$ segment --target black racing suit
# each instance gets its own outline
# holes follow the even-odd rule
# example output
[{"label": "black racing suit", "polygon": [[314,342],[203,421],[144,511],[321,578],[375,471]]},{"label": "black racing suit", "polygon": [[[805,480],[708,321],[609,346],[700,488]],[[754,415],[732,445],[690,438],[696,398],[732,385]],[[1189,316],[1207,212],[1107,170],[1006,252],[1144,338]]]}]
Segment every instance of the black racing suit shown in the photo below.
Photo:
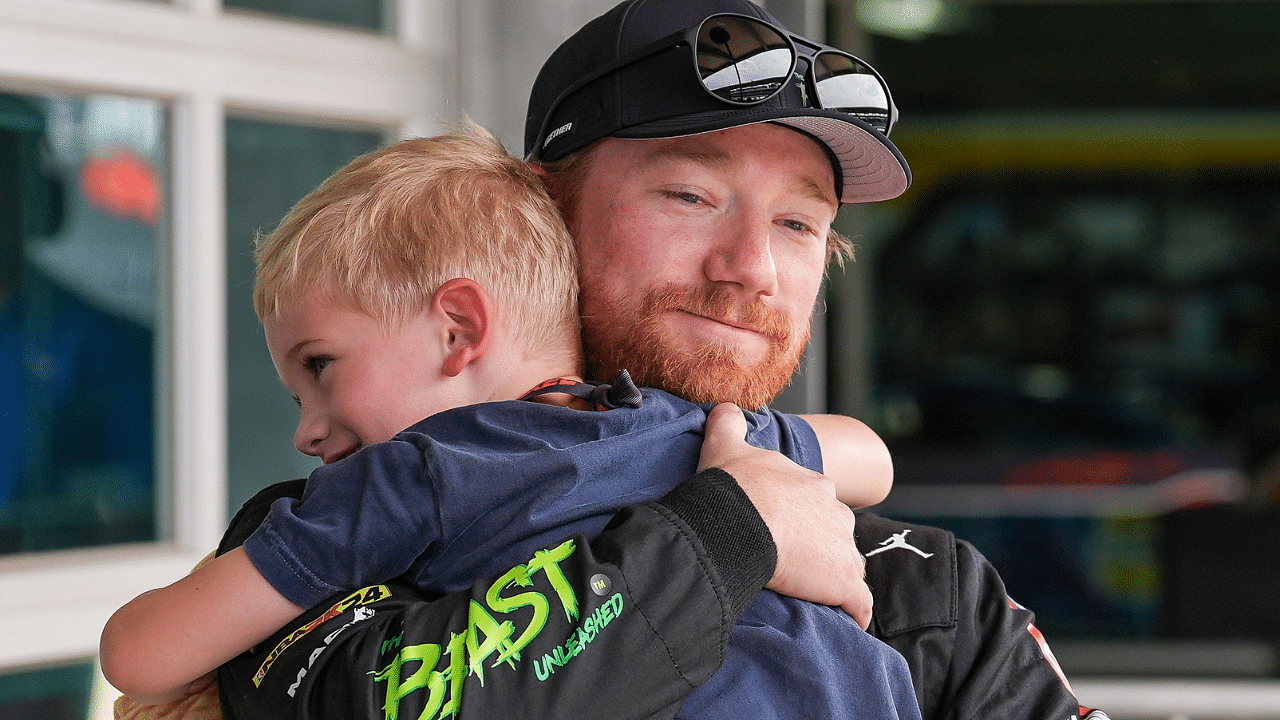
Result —
[{"label": "black racing suit", "polygon": [[[766,526],[738,485],[721,470],[699,472],[661,500],[627,508],[593,541],[577,536],[498,577],[479,581],[468,591],[430,599],[408,585],[393,582],[337,596],[306,613],[259,646],[221,667],[218,676],[226,718],[241,720],[433,720],[437,718],[670,718],[686,694],[720,668],[733,624],[772,575],[777,552]],[[868,581],[876,603],[871,632],[907,657],[924,718],[932,720],[1083,718],[1091,711],[1079,707],[1031,624],[1033,614],[1010,603],[995,569],[974,549],[945,531],[858,515],[858,546],[868,557]],[[302,480],[271,486],[247,502],[233,520],[218,552],[237,547],[263,519],[273,498],[301,496]]]},{"label": "black racing suit", "polygon": [[857,513],[857,543],[867,562],[866,580],[874,597],[874,614],[869,632],[903,654],[908,661],[922,715],[927,720],[975,720],[982,718],[1039,720],[1106,719],[1106,714],[1079,705],[1041,633],[1034,626],[1034,613],[1013,603],[995,569],[973,546],[944,530],[886,519],[869,513]]}]

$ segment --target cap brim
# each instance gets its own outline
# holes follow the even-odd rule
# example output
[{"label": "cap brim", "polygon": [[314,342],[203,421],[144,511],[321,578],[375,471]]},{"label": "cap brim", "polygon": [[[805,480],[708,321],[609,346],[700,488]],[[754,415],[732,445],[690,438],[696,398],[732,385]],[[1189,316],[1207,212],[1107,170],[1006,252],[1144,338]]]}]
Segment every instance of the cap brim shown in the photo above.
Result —
[{"label": "cap brim", "polygon": [[634,125],[615,131],[613,136],[628,138],[660,138],[693,135],[763,122],[771,122],[788,126],[812,137],[826,146],[840,170],[842,183],[841,202],[846,204],[882,201],[898,197],[911,185],[911,171],[903,155],[888,138],[859,119],[836,111],[809,109],[764,108],[758,106],[750,108],[735,108],[682,115],[677,117]]}]

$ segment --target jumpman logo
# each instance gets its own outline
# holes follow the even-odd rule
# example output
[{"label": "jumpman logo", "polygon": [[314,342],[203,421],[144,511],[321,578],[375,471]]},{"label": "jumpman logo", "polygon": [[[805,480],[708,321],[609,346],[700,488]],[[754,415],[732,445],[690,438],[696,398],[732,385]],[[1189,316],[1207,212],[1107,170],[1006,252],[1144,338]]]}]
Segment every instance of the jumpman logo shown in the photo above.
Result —
[{"label": "jumpman logo", "polygon": [[865,558],[895,548],[904,548],[912,551],[924,558],[930,558],[934,553],[927,553],[918,548],[911,545],[907,542],[906,537],[911,531],[911,529],[906,529],[901,532],[895,534],[878,544],[882,547],[865,554]]}]

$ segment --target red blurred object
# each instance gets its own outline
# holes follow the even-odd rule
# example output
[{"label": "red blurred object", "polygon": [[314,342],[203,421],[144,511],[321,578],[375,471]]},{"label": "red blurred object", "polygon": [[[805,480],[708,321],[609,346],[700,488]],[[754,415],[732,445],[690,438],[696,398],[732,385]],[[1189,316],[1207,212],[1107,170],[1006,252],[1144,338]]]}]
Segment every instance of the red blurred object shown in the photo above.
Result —
[{"label": "red blurred object", "polygon": [[1179,450],[1169,449],[1149,453],[1114,451],[1104,451],[1072,455],[1057,455],[1026,462],[1010,470],[1004,479],[1007,483],[1015,485],[1115,485],[1153,482],[1170,477],[1189,468],[1188,458]]},{"label": "red blurred object", "polygon": [[162,195],[156,171],[142,159],[127,151],[115,150],[92,156],[85,161],[81,168],[81,184],[86,197],[91,204],[114,215],[135,218],[149,225],[154,225],[159,217],[162,200]]}]

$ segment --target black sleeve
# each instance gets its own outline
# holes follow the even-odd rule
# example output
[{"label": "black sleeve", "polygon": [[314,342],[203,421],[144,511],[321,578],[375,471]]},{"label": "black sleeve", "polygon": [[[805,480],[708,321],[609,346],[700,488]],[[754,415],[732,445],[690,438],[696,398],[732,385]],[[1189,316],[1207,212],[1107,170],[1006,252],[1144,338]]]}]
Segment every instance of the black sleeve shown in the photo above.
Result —
[{"label": "black sleeve", "polygon": [[[575,536],[497,577],[477,581],[470,590],[431,600],[404,583],[390,582],[337,596],[309,611],[268,640],[219,669],[219,682],[226,717],[312,720],[549,717],[584,718],[671,717],[685,695],[721,667],[730,628],[772,574],[777,551],[765,525],[731,476],[713,469],[694,476],[662,500],[626,508],[595,540]],[[233,521],[220,552],[236,546],[260,523],[271,500],[302,488],[274,486],[247,503]]]},{"label": "black sleeve", "polygon": [[858,545],[867,558],[867,578],[876,607],[870,632],[906,657],[924,720],[974,720],[981,717],[1020,720],[1107,718],[1104,713],[1080,706],[1039,630],[1034,625],[1034,614],[1011,601],[995,568],[971,545],[940,529],[888,520],[861,512],[857,518]]}]

